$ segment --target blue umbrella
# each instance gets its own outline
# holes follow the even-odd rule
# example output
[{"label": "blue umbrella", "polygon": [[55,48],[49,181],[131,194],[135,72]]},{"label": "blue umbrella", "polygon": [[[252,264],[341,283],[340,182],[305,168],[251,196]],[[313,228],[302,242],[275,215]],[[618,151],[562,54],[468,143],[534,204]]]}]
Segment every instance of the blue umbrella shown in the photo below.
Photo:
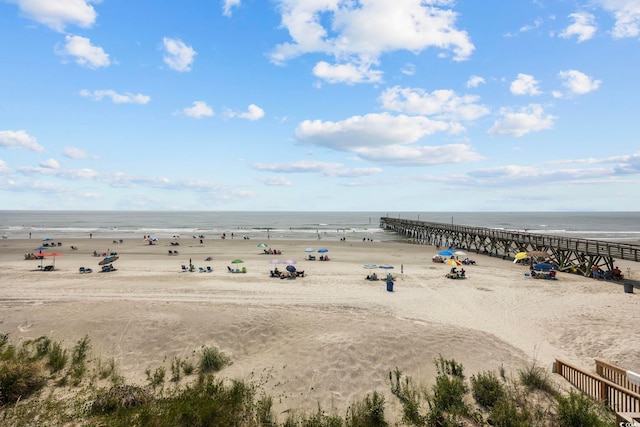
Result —
[{"label": "blue umbrella", "polygon": [[554,266],[548,263],[539,263],[534,265],[533,264],[533,268],[537,270],[553,270]]},{"label": "blue umbrella", "polygon": [[313,252],[316,251],[312,248],[307,248],[303,251],[308,252]]},{"label": "blue umbrella", "polygon": [[380,265],[379,268],[384,269],[392,269],[395,267],[391,265]]},{"label": "blue umbrella", "polygon": [[295,266],[291,265],[288,265],[286,268],[287,271],[291,272],[295,272],[296,270]]},{"label": "blue umbrella", "polygon": [[445,249],[447,250],[440,251],[438,254],[442,256],[452,256],[454,254],[455,250],[451,249]]},{"label": "blue umbrella", "polygon": [[319,248],[317,252],[320,253],[324,253],[328,252],[328,249],[324,248],[321,248],[320,250]]}]

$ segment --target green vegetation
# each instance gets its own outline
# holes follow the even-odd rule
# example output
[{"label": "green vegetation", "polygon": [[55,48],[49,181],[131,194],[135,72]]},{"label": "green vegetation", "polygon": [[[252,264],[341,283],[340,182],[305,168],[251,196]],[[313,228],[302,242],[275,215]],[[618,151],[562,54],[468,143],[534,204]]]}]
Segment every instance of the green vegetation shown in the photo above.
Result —
[{"label": "green vegetation", "polygon": [[519,427],[539,426],[560,427],[602,427],[615,425],[612,413],[579,393],[562,393],[556,389],[547,372],[534,362],[518,371],[515,378],[508,378],[503,367],[499,366],[498,375],[490,371],[476,373],[467,382],[462,364],[441,356],[434,360],[436,371],[435,382],[429,387],[419,385],[397,368],[389,373],[390,394],[400,405],[402,418],[391,422],[385,413],[387,403],[384,395],[376,390],[355,402],[341,414],[319,407],[311,413],[293,410],[278,415],[285,420],[276,421],[274,398],[264,392],[264,378],[257,382],[216,378],[215,373],[232,361],[215,347],[202,347],[197,366],[177,356],[170,359],[170,383],[166,383],[167,369],[164,365],[146,370],[148,384],[144,387],[125,384],[114,359],[90,359],[91,343],[88,336],[82,337],[70,351],[46,337],[25,341],[18,347],[11,345],[8,334],[0,334],[0,425],[25,426],[132,426],[167,427],[171,426],[306,427],[375,427],[402,426],[449,427],[470,426]]}]

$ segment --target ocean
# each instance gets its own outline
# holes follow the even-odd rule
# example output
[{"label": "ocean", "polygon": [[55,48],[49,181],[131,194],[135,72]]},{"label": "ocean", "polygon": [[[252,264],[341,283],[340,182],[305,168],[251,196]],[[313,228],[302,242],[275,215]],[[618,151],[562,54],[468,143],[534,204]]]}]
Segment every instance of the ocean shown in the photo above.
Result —
[{"label": "ocean", "polygon": [[161,211],[0,211],[0,234],[4,239],[25,238],[41,239],[86,238],[141,238],[149,235],[160,238],[203,236],[210,238],[218,238],[225,234],[227,238],[234,238],[299,240],[320,239],[370,239],[376,241],[400,240],[400,236],[380,228],[379,219],[384,216],[413,220],[435,222],[580,238],[592,239],[634,244],[640,242],[640,212],[297,212]]}]

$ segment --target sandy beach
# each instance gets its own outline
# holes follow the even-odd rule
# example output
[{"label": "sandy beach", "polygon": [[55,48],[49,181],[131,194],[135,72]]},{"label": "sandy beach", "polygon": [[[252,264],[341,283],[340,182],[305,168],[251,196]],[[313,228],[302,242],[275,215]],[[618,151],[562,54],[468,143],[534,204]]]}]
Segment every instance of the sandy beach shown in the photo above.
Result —
[{"label": "sandy beach", "polygon": [[[44,265],[55,263],[55,271],[41,272],[39,260],[24,260],[24,254],[39,246],[39,240],[0,240],[0,329],[16,341],[45,335],[71,346],[88,333],[95,357],[115,358],[128,383],[146,384],[145,370],[169,365],[174,356],[196,361],[201,346],[218,346],[234,363],[220,372],[220,376],[260,381],[274,398],[276,412],[317,409],[318,401],[326,409],[342,410],[375,390],[385,395],[390,408],[397,404],[389,394],[388,373],[397,367],[424,385],[431,384],[435,371],[432,360],[440,354],[463,363],[468,377],[475,372],[503,367],[512,372],[536,359],[539,364],[549,368],[556,357],[593,371],[595,357],[640,372],[640,330],[635,326],[640,289],[633,294],[624,293],[620,282],[605,282],[559,272],[557,281],[525,279],[528,268],[502,259],[469,253],[478,265],[466,266],[467,280],[451,280],[444,277],[450,267],[430,262],[436,248],[403,243],[348,241],[268,241],[269,247],[281,250],[281,255],[264,255],[254,239],[181,239],[176,247],[165,238],[150,246],[141,238],[115,243],[110,239],[70,239],[51,249],[62,256],[45,258]],[[290,281],[269,277],[273,259],[296,260],[296,268],[306,274]],[[366,263],[393,265],[394,292],[388,292],[384,281],[367,281]],[[118,252],[115,272],[102,273],[93,252]],[[330,261],[307,261],[305,247],[327,247]],[[638,264],[619,262],[620,269],[633,280],[640,278]],[[226,270],[234,259],[242,259],[248,273],[234,275]],[[197,272],[180,271],[191,259]],[[93,268],[93,274],[79,274],[80,266]],[[199,273],[196,268],[212,266],[212,273]],[[177,250],[179,255],[168,255],[168,250]],[[375,270],[382,277],[386,270]]]}]

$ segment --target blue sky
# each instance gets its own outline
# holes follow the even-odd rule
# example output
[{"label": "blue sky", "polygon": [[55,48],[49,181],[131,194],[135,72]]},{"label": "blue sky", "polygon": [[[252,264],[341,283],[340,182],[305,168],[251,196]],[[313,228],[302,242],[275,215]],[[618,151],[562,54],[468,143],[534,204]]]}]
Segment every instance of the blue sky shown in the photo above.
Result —
[{"label": "blue sky", "polygon": [[640,210],[637,197],[640,180],[640,62],[640,0],[226,0],[220,1],[0,0],[0,209],[181,210],[478,211]]}]

